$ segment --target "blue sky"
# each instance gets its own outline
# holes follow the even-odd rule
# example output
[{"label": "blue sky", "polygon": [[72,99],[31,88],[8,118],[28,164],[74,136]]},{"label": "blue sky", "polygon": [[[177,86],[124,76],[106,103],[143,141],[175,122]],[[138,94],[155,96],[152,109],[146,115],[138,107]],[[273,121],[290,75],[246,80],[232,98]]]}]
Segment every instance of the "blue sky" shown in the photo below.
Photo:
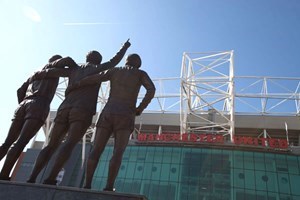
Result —
[{"label": "blue sky", "polygon": [[[129,38],[132,44],[127,53],[137,52],[141,55],[143,62],[142,68],[149,73],[151,78],[180,77],[181,60],[183,52],[204,52],[234,50],[235,75],[300,77],[300,61],[299,57],[300,39],[300,0],[150,0],[92,0],[76,1],[66,0],[62,1],[56,0],[0,0],[0,22],[1,26],[0,39],[0,48],[2,76],[0,80],[0,85],[2,93],[0,101],[1,108],[0,117],[1,122],[0,135],[0,142],[2,143],[8,131],[14,111],[17,107],[16,91],[25,80],[35,71],[41,68],[52,54],[60,54],[64,56],[70,56],[78,63],[84,62],[86,53],[94,49],[101,52],[104,61],[110,59],[125,41]],[[120,64],[124,63],[124,59]]]}]

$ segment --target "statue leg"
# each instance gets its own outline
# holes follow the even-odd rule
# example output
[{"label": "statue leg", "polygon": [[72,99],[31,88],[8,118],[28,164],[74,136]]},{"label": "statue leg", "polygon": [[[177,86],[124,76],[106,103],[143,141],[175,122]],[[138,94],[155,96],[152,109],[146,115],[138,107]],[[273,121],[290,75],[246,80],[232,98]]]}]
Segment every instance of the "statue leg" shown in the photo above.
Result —
[{"label": "statue leg", "polygon": [[12,123],[10,127],[9,131],[4,143],[0,147],[0,160],[2,160],[4,156],[5,156],[8,151],[10,147],[18,138],[20,134],[20,132],[25,121],[17,119],[13,119]]},{"label": "statue leg", "polygon": [[110,161],[109,165],[109,169],[107,182],[106,186],[104,190],[108,190],[113,191],[114,189],[114,183],[118,173],[121,163],[123,155],[124,152],[127,146],[131,132],[132,131],[126,130],[117,130],[119,131],[115,131],[115,141],[113,155]]},{"label": "statue leg", "polygon": [[37,177],[41,171],[45,166],[48,162],[60,144],[66,133],[68,129],[68,124],[58,123],[55,122],[50,132],[50,140],[47,146],[42,149],[37,158],[34,165],[33,170],[27,182],[32,183],[34,183]]},{"label": "statue leg", "polygon": [[8,152],[7,156],[0,174],[0,179],[3,178],[5,179],[9,177],[11,170],[25,147],[31,139],[38,131],[43,124],[44,123],[40,120],[36,119],[27,119],[24,124],[22,129],[20,133],[20,136],[16,143],[13,146]]},{"label": "statue leg", "polygon": [[112,131],[105,128],[97,127],[96,131],[96,135],[95,139],[94,144],[88,158],[87,163],[86,173],[85,180],[85,184],[84,188],[90,189],[91,187],[92,180],[93,176],[98,164],[100,157],[103,152],[108,141],[111,135]]},{"label": "statue leg", "polygon": [[53,184],[56,182],[56,178],[59,172],[63,166],[70,156],[75,145],[81,140],[90,124],[85,122],[86,121],[75,121],[70,124],[68,135],[65,141],[62,145],[62,146],[59,150],[58,154],[53,167],[48,177],[45,179],[44,184]]}]

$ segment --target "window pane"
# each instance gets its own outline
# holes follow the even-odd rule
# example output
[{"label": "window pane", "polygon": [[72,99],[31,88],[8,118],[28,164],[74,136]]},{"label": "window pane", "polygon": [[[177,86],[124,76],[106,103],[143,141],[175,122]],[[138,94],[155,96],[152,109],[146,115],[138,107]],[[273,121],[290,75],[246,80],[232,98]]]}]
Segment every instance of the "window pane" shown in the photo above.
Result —
[{"label": "window pane", "polygon": [[299,195],[300,197],[300,188],[299,190],[300,182],[300,175],[291,175],[290,177],[291,193],[294,195]]},{"label": "window pane", "polygon": [[265,191],[267,190],[267,183],[269,180],[269,179],[265,172],[261,171],[255,171],[255,178],[256,190]]},{"label": "window pane", "polygon": [[253,153],[251,152],[244,152],[244,168],[247,169],[254,169],[254,164]]},{"label": "window pane", "polygon": [[233,176],[234,178],[233,183],[235,188],[244,188],[245,186],[245,174],[244,170],[240,169],[234,169],[233,172],[234,176]]},{"label": "window pane", "polygon": [[266,153],[265,156],[265,163],[266,171],[275,172],[276,172],[275,159],[275,154]]},{"label": "window pane", "polygon": [[262,153],[254,153],[254,162],[255,170],[258,170],[265,171],[265,167],[264,154]]},{"label": "window pane", "polygon": [[245,188],[248,189],[255,189],[255,177],[254,172],[249,170],[245,170]]},{"label": "window pane", "polygon": [[277,174],[272,172],[266,172],[266,176],[268,177],[268,181],[266,182],[267,184],[267,190],[271,192],[278,192],[278,187]]},{"label": "window pane", "polygon": [[288,170],[289,173],[292,174],[299,174],[299,171],[298,160],[296,156],[287,156]]},{"label": "window pane", "polygon": [[234,163],[232,164],[234,164],[234,168],[237,168],[244,169],[243,156],[243,152],[238,151],[234,151],[233,156],[234,154],[234,160],[233,158]]},{"label": "window pane", "polygon": [[279,192],[285,194],[290,194],[290,188],[289,186],[290,182],[288,174],[279,173],[277,174],[278,176]]}]

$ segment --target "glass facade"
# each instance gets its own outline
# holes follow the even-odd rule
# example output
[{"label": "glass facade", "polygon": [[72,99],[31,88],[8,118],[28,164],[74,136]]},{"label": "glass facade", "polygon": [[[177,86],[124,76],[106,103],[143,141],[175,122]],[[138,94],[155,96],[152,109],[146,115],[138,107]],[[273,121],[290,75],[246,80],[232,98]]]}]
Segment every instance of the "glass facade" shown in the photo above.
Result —
[{"label": "glass facade", "polygon": [[[142,194],[146,196],[151,200],[164,200],[168,199],[173,200],[300,200],[300,191],[299,187],[300,183],[300,156],[259,152],[204,148],[187,147],[149,146],[128,146],[124,155],[122,163],[115,185],[118,192]],[[108,164],[112,154],[113,146],[107,146],[101,158],[94,176],[92,188],[97,190],[101,190],[105,187],[108,169]]]}]

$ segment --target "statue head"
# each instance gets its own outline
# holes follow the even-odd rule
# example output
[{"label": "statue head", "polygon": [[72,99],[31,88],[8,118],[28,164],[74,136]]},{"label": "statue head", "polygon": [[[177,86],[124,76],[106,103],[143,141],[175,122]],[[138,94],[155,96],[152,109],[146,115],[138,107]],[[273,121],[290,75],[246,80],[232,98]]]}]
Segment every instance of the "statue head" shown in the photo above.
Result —
[{"label": "statue head", "polygon": [[97,51],[93,50],[89,52],[88,52],[86,56],[86,62],[93,63],[91,64],[96,64],[96,65],[101,63],[102,59],[102,55]]},{"label": "statue head", "polygon": [[57,54],[58,55],[54,55],[50,58],[49,58],[48,62],[50,63],[62,58],[62,56]]},{"label": "statue head", "polygon": [[136,68],[140,68],[142,63],[140,56],[137,54],[129,54],[126,59],[126,63],[124,64],[132,66]]}]

